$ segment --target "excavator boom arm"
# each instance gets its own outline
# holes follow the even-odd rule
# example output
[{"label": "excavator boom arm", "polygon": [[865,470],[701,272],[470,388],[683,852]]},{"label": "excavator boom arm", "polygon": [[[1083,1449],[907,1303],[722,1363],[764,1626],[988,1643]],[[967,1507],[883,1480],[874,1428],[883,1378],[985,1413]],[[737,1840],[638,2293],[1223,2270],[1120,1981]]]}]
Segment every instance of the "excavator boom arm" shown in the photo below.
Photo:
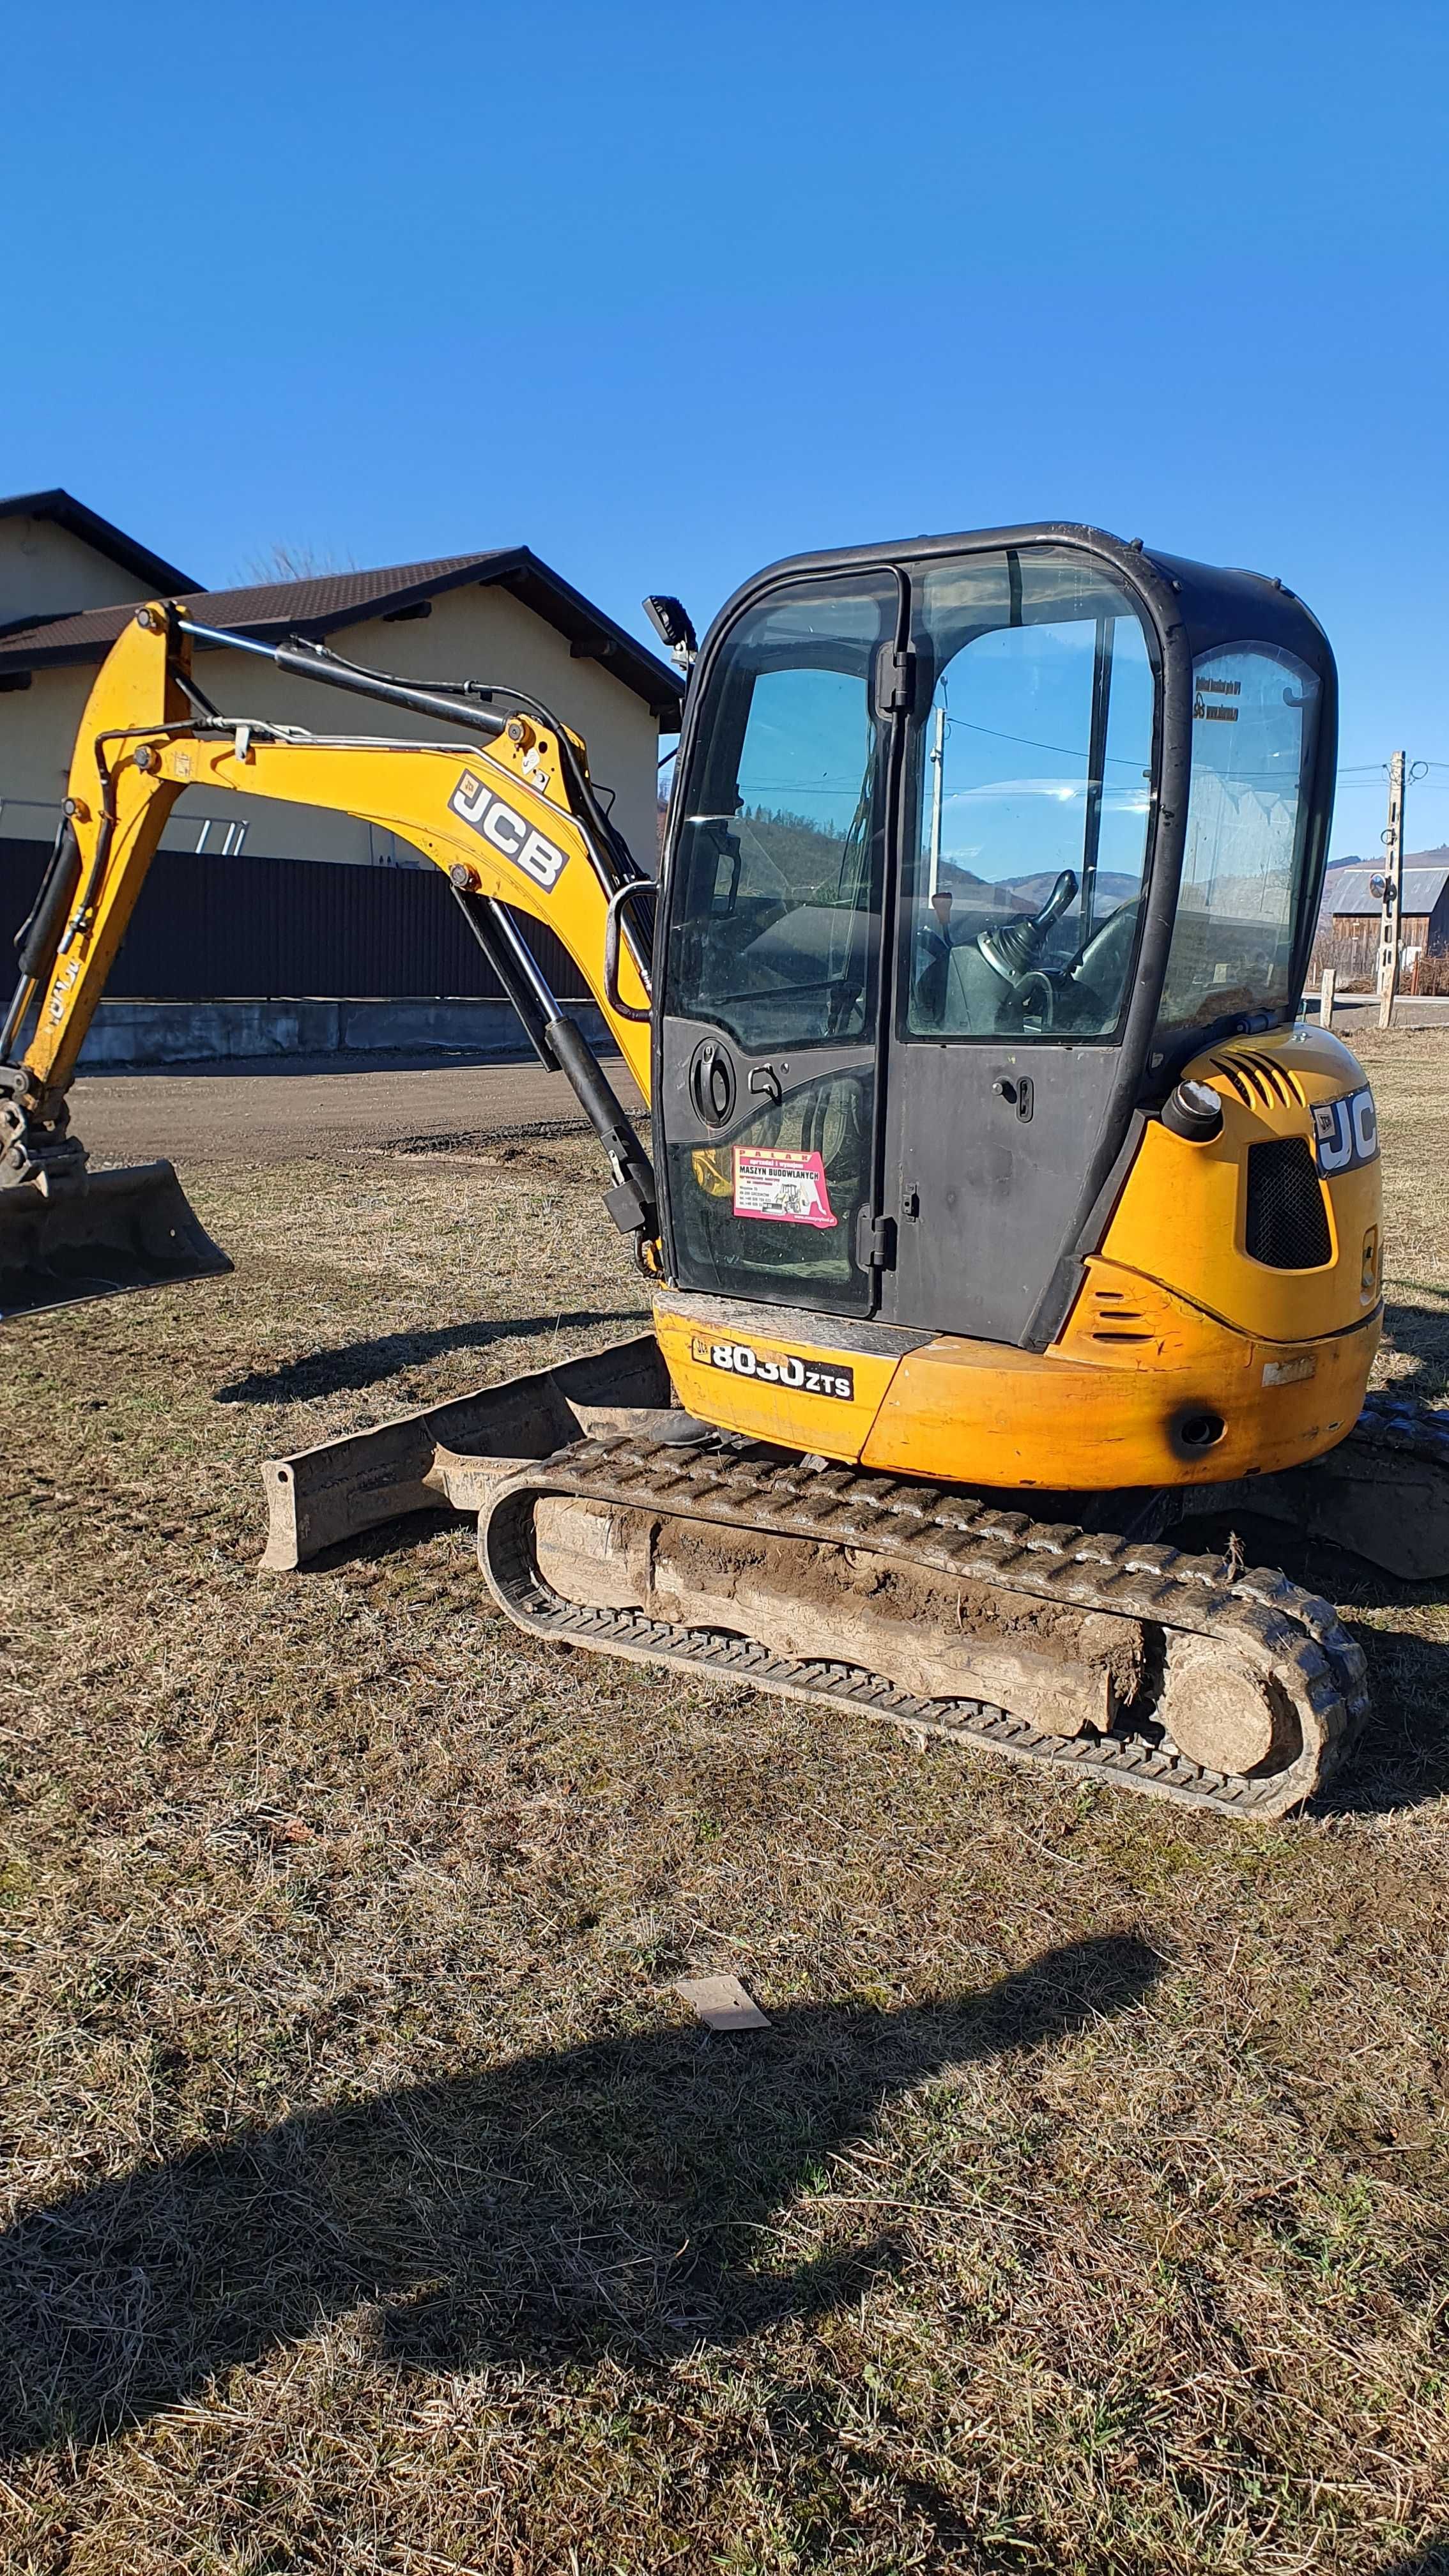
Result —
[{"label": "excavator boom arm", "polygon": [[[67,808],[80,860],[75,902],[61,931],[25,1064],[50,1091],[66,1085],[170,811],[184,789],[203,786],[346,813],[397,832],[433,861],[459,890],[529,913],[559,937],[585,977],[636,1082],[648,1086],[648,989],[626,941],[620,943],[623,972],[605,973],[610,908],[619,874],[601,862],[587,820],[571,810],[570,777],[582,764],[582,746],[519,713],[507,716],[401,684],[388,684],[391,695],[477,732],[477,742],[411,744],[319,736],[202,712],[189,688],[191,632],[184,622],[155,607],[139,611],[102,665],[77,737]],[[350,688],[348,667],[280,646],[268,656],[315,679]],[[245,648],[247,639],[216,637]]]},{"label": "excavator boom arm", "polygon": [[[98,673],[76,740],[64,818],[49,873],[20,939],[21,977],[0,1038],[0,1208],[82,1183],[85,1154],[69,1133],[65,1094],[172,806],[186,789],[200,786],[340,812],[399,834],[442,871],[543,1063],[567,1074],[608,1155],[614,1178],[606,1202],[647,1263],[656,1225],[652,1168],[582,1030],[553,996],[513,916],[523,913],[549,928],[576,962],[637,1085],[649,1094],[648,900],[653,892],[597,804],[582,743],[532,700],[504,708],[371,672],[315,647],[265,645],[194,625],[173,607],[151,605],[135,612]],[[459,739],[425,742],[322,733],[219,713],[191,677],[196,640],[262,653],[293,673],[451,724]],[[17,1062],[11,1054],[33,1015],[33,1030]]]}]

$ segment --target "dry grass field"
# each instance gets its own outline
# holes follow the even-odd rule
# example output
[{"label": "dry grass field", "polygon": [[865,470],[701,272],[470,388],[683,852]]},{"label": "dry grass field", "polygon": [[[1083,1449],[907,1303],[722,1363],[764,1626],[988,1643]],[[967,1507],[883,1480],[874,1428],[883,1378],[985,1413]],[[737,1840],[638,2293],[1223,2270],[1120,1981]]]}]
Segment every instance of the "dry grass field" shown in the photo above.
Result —
[{"label": "dry grass field", "polygon": [[[191,1195],[238,1262],[235,1277],[6,1329],[0,1988],[6,2210],[0,2256],[0,2563],[15,2576],[383,2576],[961,2571],[1423,2576],[1449,2528],[1449,1587],[1370,1583],[1318,1551],[1309,1577],[1342,1603],[1374,1666],[1376,1728],[1321,1813],[1252,1829],[1021,1772],[796,1705],[530,1645],[485,1606],[463,1522],[412,1523],[296,1578],[259,1574],[262,1458],[629,1330],[640,1286],[597,1209],[591,1149],[573,1132],[489,1137],[450,1123],[433,1151],[376,1143],[317,1159],[193,1161]],[[1380,1095],[1390,1200],[1391,1372],[1438,1401],[1449,1387],[1449,1033],[1362,1040]],[[735,1970],[772,2016],[768,2034],[707,2035],[671,1991],[678,1974]]]}]

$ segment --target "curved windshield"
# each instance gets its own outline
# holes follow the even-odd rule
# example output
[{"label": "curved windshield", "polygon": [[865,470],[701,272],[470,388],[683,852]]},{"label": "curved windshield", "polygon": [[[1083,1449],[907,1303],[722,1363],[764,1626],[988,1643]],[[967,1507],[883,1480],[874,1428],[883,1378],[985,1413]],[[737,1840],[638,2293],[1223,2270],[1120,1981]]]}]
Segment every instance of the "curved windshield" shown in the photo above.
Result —
[{"label": "curved windshield", "polygon": [[928,568],[918,581],[916,647],[934,678],[931,704],[917,731],[915,827],[908,840],[903,916],[906,941],[904,1035],[921,1038],[1110,1036],[1120,1023],[1138,942],[1150,819],[1157,687],[1147,633],[1126,588],[1076,554],[1006,550]]},{"label": "curved windshield", "polygon": [[889,573],[797,584],[741,618],[718,656],[691,758],[674,862],[668,977],[671,1012],[715,1023],[748,1050],[858,1039],[874,1028],[882,853],[871,675],[874,655],[895,618],[897,587]]},{"label": "curved windshield", "polygon": [[1287,1009],[1303,868],[1306,861],[1320,689],[1316,675],[1295,656],[1264,644],[1245,643],[1217,649],[1195,661],[1191,779],[1183,869],[1160,1015],[1165,1029],[1203,1027],[1238,1012]]}]

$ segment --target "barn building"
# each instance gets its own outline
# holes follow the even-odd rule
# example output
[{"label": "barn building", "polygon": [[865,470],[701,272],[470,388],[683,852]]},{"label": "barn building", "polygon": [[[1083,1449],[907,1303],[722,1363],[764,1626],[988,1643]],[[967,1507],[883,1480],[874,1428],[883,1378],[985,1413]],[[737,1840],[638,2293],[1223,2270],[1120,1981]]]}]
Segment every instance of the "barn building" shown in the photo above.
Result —
[{"label": "barn building", "polygon": [[[1355,862],[1329,869],[1321,905],[1316,956],[1322,964],[1333,964],[1341,985],[1373,986],[1376,980],[1378,948],[1382,923],[1382,865]],[[1411,977],[1422,959],[1449,956],[1449,845],[1432,851],[1404,857],[1401,885],[1401,975]]]}]

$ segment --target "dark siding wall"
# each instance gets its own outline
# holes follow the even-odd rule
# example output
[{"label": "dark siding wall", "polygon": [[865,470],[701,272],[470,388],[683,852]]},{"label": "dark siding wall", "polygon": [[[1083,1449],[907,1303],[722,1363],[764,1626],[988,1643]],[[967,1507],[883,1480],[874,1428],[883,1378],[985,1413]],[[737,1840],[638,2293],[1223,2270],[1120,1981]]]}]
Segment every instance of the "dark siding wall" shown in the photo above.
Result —
[{"label": "dark siding wall", "polygon": [[[391,870],[270,858],[162,852],[155,857],[106,989],[113,999],[496,996],[499,990],[437,870]],[[48,844],[0,839],[0,937],[7,941],[26,915],[49,855]],[[520,915],[520,927],[559,998],[583,998],[586,988],[578,969],[552,935]]]},{"label": "dark siding wall", "polygon": [[[1317,978],[1325,966],[1333,965],[1341,988],[1372,989],[1376,982],[1381,919],[1376,915],[1339,915],[1320,922],[1309,965],[1309,981]],[[1401,945],[1429,946],[1429,915],[1403,915]]]}]

